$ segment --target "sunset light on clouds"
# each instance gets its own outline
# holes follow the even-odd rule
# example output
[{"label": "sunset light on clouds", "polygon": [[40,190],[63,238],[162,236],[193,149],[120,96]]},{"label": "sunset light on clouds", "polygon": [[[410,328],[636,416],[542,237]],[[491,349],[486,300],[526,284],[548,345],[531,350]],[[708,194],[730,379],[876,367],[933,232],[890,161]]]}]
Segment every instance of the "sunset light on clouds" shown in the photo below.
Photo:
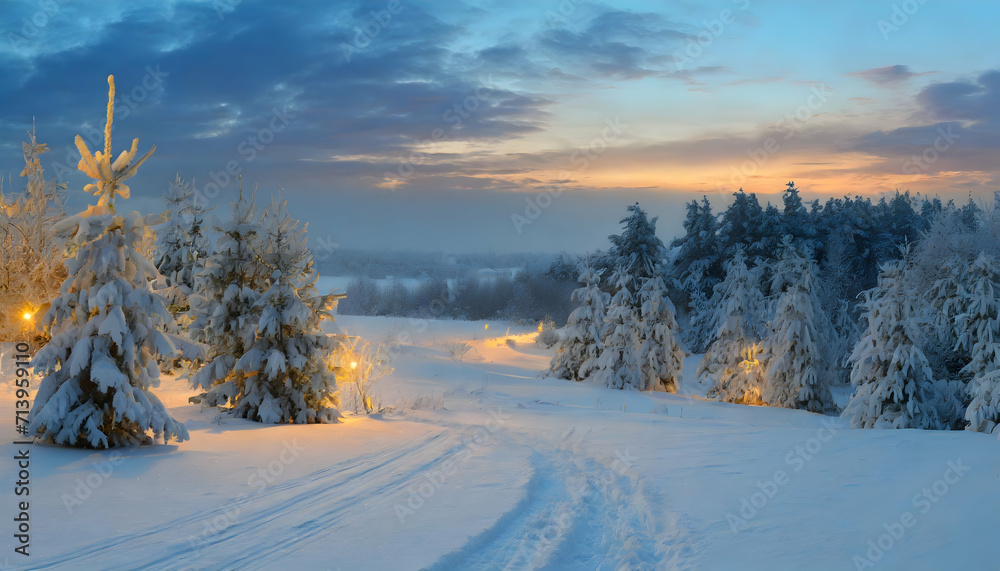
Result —
[{"label": "sunset light on clouds", "polygon": [[[1000,86],[994,26],[1000,8],[989,2],[902,1],[811,3],[756,0],[588,2],[526,1],[277,3],[216,1],[64,3],[43,19],[35,2],[5,4],[4,22],[14,22],[0,47],[0,68],[8,81],[0,88],[2,171],[16,176],[20,144],[34,119],[40,138],[57,150],[48,158],[75,165],[64,149],[76,133],[98,126],[102,78],[114,72],[124,95],[115,124],[124,139],[156,132],[157,156],[136,180],[137,199],[154,201],[176,172],[202,186],[216,181],[220,205],[235,193],[235,180],[224,171],[233,160],[246,185],[273,191],[284,188],[297,215],[311,221],[311,229],[344,244],[403,249],[584,250],[598,246],[608,232],[581,231],[573,217],[585,216],[604,231],[614,229],[621,206],[639,200],[661,218],[665,236],[679,233],[683,202],[706,195],[721,208],[740,187],[771,200],[793,179],[807,199],[911,190],[963,201],[997,190]],[[547,189],[559,197],[528,231],[516,233],[510,220],[530,198]],[[384,228],[413,229],[405,241]]]}]

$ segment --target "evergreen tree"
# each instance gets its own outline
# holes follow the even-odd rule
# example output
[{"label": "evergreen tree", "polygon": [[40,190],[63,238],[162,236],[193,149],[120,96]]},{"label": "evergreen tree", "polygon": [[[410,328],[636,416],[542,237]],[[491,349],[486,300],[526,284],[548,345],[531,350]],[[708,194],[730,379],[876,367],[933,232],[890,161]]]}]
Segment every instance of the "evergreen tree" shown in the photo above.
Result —
[{"label": "evergreen tree", "polygon": [[114,94],[113,76],[109,76],[109,97],[104,150],[93,154],[79,135],[75,140],[82,157],[78,168],[95,180],[83,189],[100,197],[96,205],[55,225],[54,232],[70,236],[67,247],[72,256],[66,263],[69,276],[43,318],[43,325],[52,338],[37,354],[31,365],[44,376],[29,415],[29,432],[56,444],[103,448],[150,442],[154,439],[185,441],[188,437],[185,427],[170,417],[161,401],[149,390],[160,382],[155,356],[173,356],[176,348],[164,329],[173,321],[161,297],[150,289],[150,280],[158,274],[153,264],[135,250],[148,230],[147,219],[134,212],[123,216],[115,212],[116,198],[127,199],[131,190],[124,184],[156,148],[137,158],[138,139],[112,162],[111,141]]},{"label": "evergreen tree", "polygon": [[572,300],[581,304],[570,315],[564,331],[564,335],[547,371],[543,375],[564,379],[582,381],[589,377],[596,368],[603,331],[606,309],[610,296],[599,288],[600,272],[589,266],[579,275],[579,281],[585,286],[575,290],[572,295]]},{"label": "evergreen tree", "polygon": [[[716,332],[715,339],[698,365],[697,376],[703,382],[711,380],[714,385],[712,395],[734,395],[727,387],[734,375],[742,373],[744,380],[756,378],[757,373],[753,371],[740,371],[740,363],[748,364],[758,361],[759,343],[763,337],[764,323],[761,317],[764,300],[759,288],[759,280],[756,273],[747,268],[745,252],[738,245],[733,259],[729,262],[725,280],[716,287],[713,303],[717,309],[712,321]],[[736,397],[738,401],[746,391],[741,391]],[[753,350],[749,355],[746,350],[752,346]]]},{"label": "evergreen tree", "polygon": [[266,232],[264,247],[258,254],[261,263],[270,271],[269,286],[253,305],[259,313],[256,338],[252,346],[237,360],[234,368],[233,393],[230,399],[234,415],[268,424],[287,423],[329,423],[337,420],[340,401],[330,358],[336,347],[334,340],[321,331],[322,321],[333,319],[332,312],[339,297],[332,294],[321,295],[314,289],[318,276],[313,267],[313,255],[306,245],[305,227],[289,216],[285,202],[279,202],[272,205],[265,213],[263,226]]},{"label": "evergreen tree", "polygon": [[682,377],[683,361],[686,354],[677,339],[678,330],[673,303],[665,294],[665,287],[661,278],[657,276],[644,280],[639,292],[639,299],[641,303],[638,342],[639,346],[638,359],[640,363],[643,389],[654,390],[676,393]]},{"label": "evergreen tree", "polygon": [[847,300],[840,299],[833,320],[833,327],[835,336],[831,344],[832,350],[832,360],[831,364],[832,372],[837,383],[843,385],[850,383],[850,374],[849,357],[861,333],[851,305]]},{"label": "evergreen tree", "polygon": [[793,182],[786,183],[786,188],[782,195],[783,207],[781,218],[781,230],[784,235],[791,235],[794,241],[802,245],[812,246],[812,239],[815,233],[808,211],[804,205],[798,191]]},{"label": "evergreen tree", "polygon": [[734,202],[723,214],[720,228],[718,233],[721,253],[727,257],[732,256],[737,246],[742,246],[748,257],[753,258],[759,255],[764,228],[764,222],[763,212],[755,194],[751,193],[747,194],[741,188],[734,196]]},{"label": "evergreen tree", "polygon": [[680,285],[681,290],[689,293],[687,317],[687,327],[681,332],[688,346],[696,353],[703,353],[715,335],[715,331],[711,327],[713,317],[716,309],[711,303],[710,297],[705,294],[701,284],[708,280],[706,275],[708,267],[708,260],[701,260],[690,266],[688,275]]},{"label": "evergreen tree", "polygon": [[219,235],[215,251],[206,261],[204,270],[198,275],[196,289],[198,293],[191,298],[191,316],[193,320],[188,328],[193,339],[208,345],[207,362],[191,378],[193,387],[207,390],[201,401],[210,406],[222,405],[238,395],[239,374],[234,369],[236,363],[254,343],[259,319],[259,309],[256,303],[266,289],[267,270],[258,261],[256,251],[261,249],[263,236],[253,197],[246,199],[241,192],[236,201],[232,202],[232,219],[216,228]]},{"label": "evergreen tree", "polygon": [[991,432],[1000,420],[1000,358],[1000,274],[997,270],[995,261],[983,251],[969,270],[969,287],[966,311],[957,317],[957,329],[961,332],[958,336],[956,349],[964,352],[971,357],[961,372],[972,379],[968,385],[968,395],[971,401],[964,415],[971,430]]},{"label": "evergreen tree", "polygon": [[652,277],[660,275],[660,269],[665,253],[664,245],[656,235],[657,216],[649,220],[646,214],[637,203],[627,208],[629,215],[619,222],[625,226],[622,234],[608,236],[612,244],[608,254],[615,260],[615,266],[621,278],[618,282],[618,288],[622,284],[629,289],[630,297],[634,299],[643,280]]},{"label": "evergreen tree", "polygon": [[918,309],[904,286],[904,261],[889,261],[883,267],[877,288],[865,292],[863,306],[867,329],[857,343],[850,358],[852,366],[851,380],[855,390],[842,415],[850,417],[852,426],[862,428],[923,428],[940,429],[943,425],[938,415],[939,393],[928,361],[920,346],[920,331],[916,321]]},{"label": "evergreen tree", "polygon": [[596,369],[592,375],[596,383],[609,388],[639,390],[643,389],[643,384],[638,357],[637,318],[633,297],[628,288],[630,279],[623,267],[616,273],[616,285],[618,290],[611,299],[605,318],[605,327]]},{"label": "evergreen tree", "polygon": [[762,399],[770,405],[788,408],[801,408],[816,412],[824,412],[835,407],[829,387],[832,364],[828,352],[834,337],[831,324],[822,308],[814,279],[817,269],[814,261],[790,248],[787,267],[797,266],[795,279],[780,296],[764,351],[769,357]]},{"label": "evergreen tree", "polygon": [[163,292],[170,302],[169,307],[172,313],[176,315],[186,310],[188,305],[187,298],[191,293],[194,285],[194,265],[197,254],[189,247],[191,241],[186,229],[185,217],[188,215],[193,195],[191,185],[176,175],[175,179],[169,186],[163,197],[169,209],[169,218],[162,224],[158,233],[156,247],[153,260],[155,266],[165,279]]},{"label": "evergreen tree", "polygon": [[715,384],[705,395],[730,403],[759,406],[764,405],[762,392],[765,381],[766,364],[762,361],[763,351],[760,343],[748,343],[741,349],[732,362],[718,372]]}]

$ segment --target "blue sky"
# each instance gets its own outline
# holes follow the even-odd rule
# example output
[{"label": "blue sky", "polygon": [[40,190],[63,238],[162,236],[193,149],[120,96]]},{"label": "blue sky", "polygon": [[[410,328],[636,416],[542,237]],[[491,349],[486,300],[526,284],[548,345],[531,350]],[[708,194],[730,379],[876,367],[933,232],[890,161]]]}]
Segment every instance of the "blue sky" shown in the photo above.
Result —
[{"label": "blue sky", "polygon": [[349,247],[456,251],[586,250],[604,246],[627,205],[637,200],[660,219],[661,236],[668,239],[678,232],[683,202],[706,195],[721,208],[739,186],[773,201],[788,180],[795,180],[807,197],[880,194],[900,189],[957,199],[990,196],[998,187],[1000,71],[994,27],[1000,8],[992,2],[892,1],[797,2],[760,0],[591,2],[577,1],[488,1],[262,2],[227,0],[140,2],[80,2],[6,1],[0,7],[0,109],[0,171],[14,177],[4,189],[19,191],[20,145],[34,120],[39,139],[53,148],[47,164],[71,183],[71,209],[87,204],[71,140],[103,128],[107,74],[115,74],[118,91],[114,146],[117,152],[138,136],[141,149],[158,146],[133,183],[132,207],[149,212],[159,207],[158,197],[175,172],[190,180],[223,215],[236,187],[225,169],[242,172],[245,187],[257,187],[262,201],[282,189],[294,214],[309,221],[312,237]]}]

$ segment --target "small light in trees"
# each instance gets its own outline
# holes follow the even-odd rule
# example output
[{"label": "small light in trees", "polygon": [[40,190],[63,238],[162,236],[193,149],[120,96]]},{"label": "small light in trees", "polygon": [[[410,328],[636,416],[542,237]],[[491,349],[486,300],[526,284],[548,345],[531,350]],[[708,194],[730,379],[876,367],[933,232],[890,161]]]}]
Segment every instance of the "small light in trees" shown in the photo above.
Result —
[{"label": "small light in trees", "polygon": [[30,311],[25,311],[23,314],[23,319],[26,321],[31,321],[33,317],[33,315]]},{"label": "small light in trees", "polygon": [[357,368],[358,364],[356,361],[352,361],[350,364],[350,368],[353,370]]}]

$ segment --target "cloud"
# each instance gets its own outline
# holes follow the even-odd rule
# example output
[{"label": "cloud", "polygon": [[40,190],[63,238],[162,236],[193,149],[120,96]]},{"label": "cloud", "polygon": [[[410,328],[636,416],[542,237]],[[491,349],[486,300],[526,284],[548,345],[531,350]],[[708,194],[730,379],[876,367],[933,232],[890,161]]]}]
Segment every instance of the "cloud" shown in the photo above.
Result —
[{"label": "cloud", "polygon": [[682,31],[659,15],[650,13],[635,13],[619,10],[609,10],[595,16],[579,31],[563,28],[552,28],[539,33],[535,39],[538,46],[552,59],[602,77],[629,80],[639,79],[663,73],[660,64],[664,60],[671,45],[688,37]]},{"label": "cloud", "polygon": [[974,81],[963,81],[933,84],[925,87],[917,97],[917,101],[934,117],[941,120],[967,120],[977,122],[998,123],[1000,119],[1000,71],[994,70],[982,74]]},{"label": "cloud", "polygon": [[909,67],[905,65],[893,65],[888,67],[875,68],[852,73],[844,74],[847,76],[859,77],[878,87],[888,87],[897,85],[913,77],[929,74],[934,72],[926,72],[918,73],[911,71]]}]

